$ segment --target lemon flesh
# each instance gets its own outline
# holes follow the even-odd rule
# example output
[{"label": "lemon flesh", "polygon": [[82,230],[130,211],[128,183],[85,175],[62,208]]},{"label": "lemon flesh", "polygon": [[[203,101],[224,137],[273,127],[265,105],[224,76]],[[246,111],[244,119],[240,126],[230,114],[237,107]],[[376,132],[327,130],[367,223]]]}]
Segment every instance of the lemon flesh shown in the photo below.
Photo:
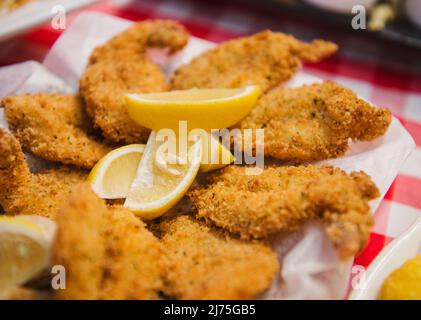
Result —
[{"label": "lemon flesh", "polygon": [[421,253],[414,258],[409,260],[402,266],[390,274],[383,284],[379,295],[379,299],[384,300],[421,300]]},{"label": "lemon flesh", "polygon": [[129,191],[132,182],[136,174],[144,149],[144,144],[133,144],[116,149],[109,153],[95,165],[88,177],[88,179],[94,191],[100,198],[107,199],[112,199],[125,198]]},{"label": "lemon flesh", "polygon": [[50,220],[40,217],[35,217],[32,220],[30,216],[21,216],[17,217],[0,217],[0,292],[5,290],[22,284],[29,280],[38,274],[50,264],[50,250],[54,235],[55,229],[55,224]]},{"label": "lemon flesh", "polygon": [[257,86],[245,86],[247,87],[236,89],[194,89],[173,91],[161,93],[143,94],[129,94],[125,96],[126,103],[128,112],[131,118],[140,125],[153,130],[158,130],[166,128],[178,130],[180,121],[186,121],[188,129],[201,128],[206,130],[227,128],[237,123],[249,113],[261,94],[261,89]]},{"label": "lemon flesh", "polygon": [[172,154],[173,158],[186,159],[185,162],[168,161],[169,157],[166,159],[160,159],[160,148],[164,142],[157,141],[155,132],[152,132],[150,136],[137,172],[137,174],[131,186],[130,191],[123,205],[144,220],[150,220],[159,217],[176,204],[183,196],[193,182],[198,172],[201,162],[202,144],[198,141],[189,145],[185,151],[181,151],[176,154]]},{"label": "lemon flesh", "polygon": [[28,280],[43,269],[47,260],[47,256],[42,246],[33,240],[25,236],[8,233],[4,233],[0,235],[0,291],[20,284]]}]

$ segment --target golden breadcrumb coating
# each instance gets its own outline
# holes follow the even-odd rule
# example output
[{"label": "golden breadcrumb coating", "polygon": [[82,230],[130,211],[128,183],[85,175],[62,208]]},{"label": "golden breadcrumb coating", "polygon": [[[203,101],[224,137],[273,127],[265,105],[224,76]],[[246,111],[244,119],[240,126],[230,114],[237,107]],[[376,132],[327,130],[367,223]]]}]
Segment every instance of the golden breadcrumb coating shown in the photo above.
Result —
[{"label": "golden breadcrumb coating", "polygon": [[221,231],[208,227],[201,222],[189,216],[179,216],[162,222],[160,228],[163,235],[162,242],[167,260],[167,271],[164,292],[171,297],[182,299],[251,299],[269,287],[279,268],[277,257],[270,247],[255,241],[246,241],[235,239]]},{"label": "golden breadcrumb coating", "polygon": [[5,110],[5,115],[10,129],[22,145],[36,155],[47,160],[60,162],[64,164],[73,165],[90,169],[106,154],[112,150],[110,146],[103,144],[99,140],[88,134],[92,129],[80,98],[76,96],[39,93],[39,94],[5,97],[0,104]]},{"label": "golden breadcrumb coating", "polygon": [[[375,107],[359,98],[350,90],[331,81],[326,81],[320,84],[305,85],[298,88],[277,88],[263,96],[249,115],[240,122],[239,126],[242,130],[247,129],[264,129],[264,154],[278,159],[297,162],[303,162],[334,158],[344,155],[348,149],[349,139],[364,141],[372,140],[384,134],[391,123],[391,114],[388,109]],[[254,141],[253,150],[258,150]],[[241,135],[236,141],[241,141]],[[253,140],[255,135],[253,130]]]},{"label": "golden breadcrumb coating", "polygon": [[334,43],[322,40],[315,40],[310,43],[306,43],[298,40],[292,36],[278,32],[264,31],[252,35],[227,41],[195,58],[189,63],[176,70],[172,78],[172,87],[176,89],[201,88],[235,88],[250,84],[259,85],[264,92],[289,79],[297,70],[300,66],[302,61],[317,62],[331,55],[337,51],[337,47]]},{"label": "golden breadcrumb coating", "polygon": [[7,12],[10,10],[14,10],[28,3],[34,1],[32,0],[3,0],[1,1],[0,2],[0,13]]},{"label": "golden breadcrumb coating", "polygon": [[53,261],[54,265],[60,265],[64,267],[66,271],[66,290],[55,290],[56,297],[60,299],[98,299],[102,280],[102,266],[105,254],[105,244],[103,240],[103,235],[106,222],[104,216],[108,210],[102,200],[92,194],[89,186],[83,185],[77,185],[59,211],[57,215],[57,228],[53,251]]},{"label": "golden breadcrumb coating", "polygon": [[324,222],[327,233],[337,250],[341,258],[345,259],[358,253],[367,243],[373,221],[368,201],[379,196],[379,191],[368,175],[362,172],[354,172],[349,175],[340,169],[327,166],[319,167],[311,165],[306,167],[268,167],[259,175],[246,175],[244,166],[230,166],[215,174],[210,177],[210,184],[198,187],[189,192],[189,196],[197,212],[197,216],[205,219],[209,222],[241,236],[245,239],[266,237],[277,232],[297,229],[305,221],[316,218]]},{"label": "golden breadcrumb coating", "polygon": [[0,129],[0,204],[6,214],[12,215],[29,214],[34,214],[54,218],[59,205],[66,199],[74,185],[85,180],[88,174],[84,171],[67,167],[45,170],[38,173],[32,174],[29,170],[19,143],[13,136]]},{"label": "golden breadcrumb coating", "polygon": [[84,183],[75,187],[67,202],[61,208],[57,217],[58,229],[53,250],[54,264],[64,265],[66,272],[66,290],[55,290],[56,299],[156,299],[162,286],[162,276],[163,272],[162,251],[159,241],[145,228],[145,224],[130,212],[122,207],[107,207],[104,201],[98,198],[93,192],[88,184]]},{"label": "golden breadcrumb coating", "polygon": [[378,300],[421,300],[421,253],[408,260],[386,277],[379,291],[378,296]]},{"label": "golden breadcrumb coating", "polygon": [[103,45],[95,49],[92,54],[86,70],[80,81],[80,89],[86,101],[88,111],[93,117],[95,126],[101,129],[105,137],[111,141],[116,142],[135,143],[146,142],[150,131],[138,125],[129,117],[124,101],[124,94],[137,92],[145,93],[165,91],[169,87],[160,68],[147,57],[146,50],[151,47],[163,48],[168,47],[171,53],[175,52],[184,47],[188,40],[189,35],[183,26],[174,21],[156,20],[147,20],[136,24],[119,34]]}]

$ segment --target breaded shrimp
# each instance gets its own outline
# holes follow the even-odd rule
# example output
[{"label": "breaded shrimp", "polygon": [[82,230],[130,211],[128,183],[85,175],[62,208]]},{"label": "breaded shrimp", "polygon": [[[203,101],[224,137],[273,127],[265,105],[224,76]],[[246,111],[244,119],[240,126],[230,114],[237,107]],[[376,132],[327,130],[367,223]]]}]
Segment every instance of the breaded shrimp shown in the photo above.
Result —
[{"label": "breaded shrimp", "polygon": [[14,96],[5,97],[0,104],[5,110],[5,115],[10,129],[23,146],[36,155],[47,160],[60,162],[64,164],[73,165],[90,169],[106,154],[111,151],[111,147],[104,144],[98,139],[89,134],[92,130],[90,122],[80,98],[76,96],[49,94],[36,94],[32,95]]},{"label": "breaded shrimp", "polygon": [[259,85],[264,92],[272,88],[287,80],[297,71],[302,61],[317,62],[336,52],[337,47],[334,43],[322,40],[315,40],[310,43],[306,43],[298,40],[292,36],[277,32],[263,31],[253,35],[239,38],[228,41],[204,53],[185,65],[176,70],[172,78],[172,85],[173,89],[204,88],[233,88],[251,84]]},{"label": "breaded shrimp", "polygon": [[105,253],[105,244],[103,240],[103,236],[106,222],[104,216],[108,209],[101,199],[93,195],[88,185],[82,184],[74,187],[68,199],[64,202],[57,215],[57,230],[53,250],[53,264],[63,266],[66,271],[66,286],[65,290],[55,290],[55,296],[59,299],[79,299],[83,300],[98,299],[100,292],[102,280],[102,270]]},{"label": "breaded shrimp", "polygon": [[84,183],[79,185],[74,188],[68,200],[60,209],[57,219],[58,228],[53,251],[53,259],[55,264],[63,265],[66,269],[66,290],[55,290],[56,299],[156,299],[162,286],[163,263],[161,246],[158,240],[145,228],[145,224],[130,212],[122,207],[107,207],[104,201],[98,198],[93,192],[88,184]]},{"label": "breaded shrimp", "polygon": [[107,219],[107,227],[105,235],[106,245],[106,252],[101,299],[158,299],[157,292],[161,290],[163,285],[162,280],[164,272],[163,253],[161,245],[158,240],[146,228],[145,224],[126,209],[120,206],[115,206],[110,209]]},{"label": "breaded shrimp", "polygon": [[[384,134],[391,123],[391,114],[389,110],[384,108],[377,108],[358,98],[355,93],[331,81],[326,81],[320,84],[305,85],[298,88],[277,88],[263,96],[249,115],[239,123],[239,128],[244,129],[264,129],[264,154],[278,159],[297,162],[299,163],[338,157],[344,155],[348,149],[349,139],[363,141],[372,140]],[[258,150],[256,146],[254,141],[253,149]],[[242,137],[238,136],[237,141],[241,141]]]},{"label": "breaded shrimp", "polygon": [[27,214],[34,214],[54,218],[59,205],[66,199],[72,187],[76,184],[85,180],[88,174],[84,171],[68,167],[63,167],[59,169],[51,169],[32,174],[29,170],[19,143],[13,136],[0,128],[0,204],[6,214],[14,215]]},{"label": "breaded shrimp", "polygon": [[324,222],[327,233],[337,250],[340,257],[345,259],[358,253],[367,243],[373,221],[368,201],[379,196],[379,192],[376,186],[364,172],[355,172],[348,174],[340,169],[327,166],[321,167],[311,166],[268,167],[259,175],[246,175],[244,166],[230,166],[211,176],[209,185],[201,186],[189,192],[189,196],[197,212],[197,216],[209,222],[240,236],[245,239],[266,237],[277,232],[297,229],[303,222],[312,219],[320,219]]},{"label": "breaded shrimp", "polygon": [[80,89],[86,101],[88,111],[94,119],[94,125],[102,130],[105,137],[109,140],[115,142],[135,143],[146,142],[150,131],[139,126],[128,115],[124,102],[124,94],[136,92],[146,93],[164,91],[168,89],[168,85],[160,68],[147,57],[146,50],[151,47],[163,48],[167,46],[172,53],[184,47],[188,40],[188,34],[184,27],[174,21],[156,20],[148,20],[136,24],[113,38],[105,44],[95,49],[92,54],[86,70],[80,81]]},{"label": "breaded shrimp", "polygon": [[162,242],[167,260],[167,268],[164,292],[171,297],[182,299],[251,299],[269,287],[279,268],[277,257],[270,247],[262,243],[254,241],[245,241],[233,238],[221,231],[207,226],[203,223],[189,216],[179,216],[162,222],[159,227],[162,234]]}]

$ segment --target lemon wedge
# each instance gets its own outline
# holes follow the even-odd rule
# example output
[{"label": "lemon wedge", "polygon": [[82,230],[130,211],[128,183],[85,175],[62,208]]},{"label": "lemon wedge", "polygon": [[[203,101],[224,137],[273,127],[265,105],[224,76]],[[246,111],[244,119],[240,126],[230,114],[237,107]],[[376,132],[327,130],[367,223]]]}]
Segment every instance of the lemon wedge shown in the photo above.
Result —
[{"label": "lemon wedge", "polygon": [[159,141],[156,132],[152,132],[149,138],[135,178],[132,184],[128,195],[125,201],[124,206],[133,212],[143,220],[151,220],[163,214],[176,204],[183,196],[193,182],[199,170],[202,154],[202,144],[199,139],[193,143],[188,144],[184,150],[179,150],[175,152],[170,152],[171,147],[165,150],[165,142]]},{"label": "lemon wedge", "polygon": [[187,121],[188,129],[201,128],[206,130],[227,128],[235,124],[247,115],[255,104],[261,94],[261,89],[257,86],[252,85],[237,89],[196,89],[182,90],[158,93],[142,94],[128,94],[125,96],[128,113],[133,120],[144,127],[156,130],[166,128],[177,130],[179,125],[179,121]]},{"label": "lemon wedge", "polygon": [[208,172],[220,169],[232,163],[236,160],[233,154],[221,143],[211,134],[209,132],[207,135],[207,143],[202,145],[202,160],[201,165],[199,171],[202,172]]},{"label": "lemon wedge", "polygon": [[54,222],[46,218],[38,216],[30,216],[23,215],[14,217],[0,216],[0,292],[5,290],[22,284],[31,279],[47,267],[50,263],[51,246],[53,241],[56,227]]},{"label": "lemon wedge", "polygon": [[88,179],[94,191],[100,198],[107,199],[111,199],[126,198],[133,180],[136,175],[137,169],[144,151],[145,145],[141,144],[132,144],[113,150],[105,156],[97,163],[89,174]]}]

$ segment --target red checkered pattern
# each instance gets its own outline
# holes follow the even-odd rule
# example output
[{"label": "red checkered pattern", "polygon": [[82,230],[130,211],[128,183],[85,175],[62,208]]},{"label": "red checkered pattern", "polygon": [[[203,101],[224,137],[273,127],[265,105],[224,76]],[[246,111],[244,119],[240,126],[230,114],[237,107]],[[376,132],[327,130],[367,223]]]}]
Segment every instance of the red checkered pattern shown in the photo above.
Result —
[{"label": "red checkered pattern", "polygon": [[[356,264],[367,266],[384,246],[407,229],[421,214],[421,75],[405,68],[401,69],[394,65],[385,66],[380,51],[377,59],[362,59],[351,54],[338,56],[318,64],[305,66],[306,70],[321,77],[333,79],[353,89],[363,97],[380,106],[388,106],[414,138],[417,148],[407,161],[375,214],[375,224],[369,245],[355,260]],[[335,40],[335,30],[327,30],[310,27],[303,20],[292,24],[272,14],[249,8],[238,4],[220,4],[216,5],[184,0],[170,1],[144,1],[110,0],[99,2],[82,10],[98,11],[131,20],[140,20],[148,18],[169,18],[178,20],[186,26],[193,35],[216,42],[222,41],[245,34],[268,28],[294,34],[303,39],[322,37]],[[28,60],[41,60],[60,34],[60,30],[53,30],[48,23],[26,34],[1,44],[0,57],[0,66]],[[81,11],[70,14],[67,20],[69,24]],[[350,42],[349,46],[358,45]]]}]

